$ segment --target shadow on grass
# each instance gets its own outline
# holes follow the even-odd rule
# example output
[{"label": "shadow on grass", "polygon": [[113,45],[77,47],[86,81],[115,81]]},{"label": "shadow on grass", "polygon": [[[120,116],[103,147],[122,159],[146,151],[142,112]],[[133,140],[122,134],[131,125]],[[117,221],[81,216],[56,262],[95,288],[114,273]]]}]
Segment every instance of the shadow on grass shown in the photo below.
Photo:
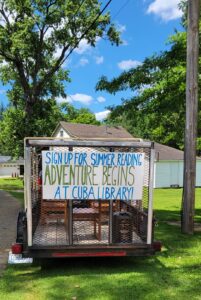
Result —
[{"label": "shadow on grass", "polygon": [[165,250],[153,257],[136,257],[114,258],[74,258],[45,260],[41,266],[35,265],[22,265],[10,266],[2,279],[2,284],[1,289],[6,297],[4,298],[0,296],[1,299],[33,299],[31,298],[57,300],[75,298],[85,300],[130,300],[137,299],[141,300],[160,299],[199,299],[201,292],[200,277],[201,279],[201,259],[200,255],[201,241],[201,234],[197,233],[192,236],[182,234],[179,227],[169,225],[163,222],[159,222],[159,226],[155,228],[156,239],[161,240]]},{"label": "shadow on grass", "polygon": [[[7,295],[7,299],[18,299],[17,295],[22,298],[26,294],[37,294],[37,299],[48,299],[52,300],[71,299],[73,297],[84,300],[104,300],[163,299],[198,299],[201,292],[200,280],[201,272],[201,261],[199,249],[201,234],[196,234],[192,236],[188,236],[181,233],[178,227],[162,223],[156,230],[156,238],[161,239],[164,244],[165,250],[153,257],[135,257],[113,258],[74,258],[45,260],[41,266],[36,265],[30,266],[10,266],[4,277],[4,291]],[[13,294],[17,298],[11,298]]]},{"label": "shadow on grass", "polygon": [[[84,300],[95,299],[113,300],[154,299],[172,299],[173,296],[176,299],[186,299],[189,294],[191,297],[201,291],[200,286],[197,281],[190,284],[185,284],[186,269],[180,269],[176,266],[167,266],[161,262],[160,257],[140,258],[128,257],[126,258],[90,258],[83,259],[83,258],[55,260],[48,261],[43,267],[33,266],[15,266],[11,267],[9,272],[12,277],[6,290],[9,299],[9,294],[15,292],[20,293],[28,293],[38,291],[38,295],[37,299],[51,299],[49,300],[72,299],[73,296]],[[191,271],[191,275],[201,275],[200,268],[194,269],[194,265],[190,265],[187,272]]]},{"label": "shadow on grass", "polygon": [[[181,219],[181,211],[177,209],[178,210],[160,210],[158,209],[154,211],[154,214],[157,220],[160,221],[180,221]],[[196,209],[195,212],[195,222],[197,221],[201,221],[201,209]]]}]

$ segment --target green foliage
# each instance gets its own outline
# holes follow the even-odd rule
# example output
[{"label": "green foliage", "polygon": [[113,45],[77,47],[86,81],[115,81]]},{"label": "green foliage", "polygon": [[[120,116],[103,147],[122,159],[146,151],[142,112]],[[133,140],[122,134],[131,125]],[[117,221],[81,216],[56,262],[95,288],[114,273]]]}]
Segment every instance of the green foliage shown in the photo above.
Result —
[{"label": "green foliage", "polygon": [[58,96],[65,96],[64,82],[69,80],[68,71],[61,68],[66,56],[73,48],[78,46],[80,37],[84,35],[85,40],[92,46],[95,46],[97,37],[101,37],[106,33],[110,41],[115,44],[120,44],[119,35],[112,24],[110,24],[110,17],[109,13],[100,16],[90,30],[87,30],[100,13],[101,9],[101,5],[98,0],[69,0],[58,0],[54,1],[50,0],[43,1],[33,0],[20,1],[14,0],[0,0],[0,77],[4,84],[10,83],[12,89],[7,93],[14,106],[23,105],[27,114],[30,118],[33,111],[33,105],[38,103],[45,98],[54,98]]},{"label": "green foliage", "polygon": [[66,122],[77,123],[88,124],[99,125],[102,124],[98,121],[97,121],[95,116],[89,109],[85,108],[83,108],[77,109],[68,103],[64,102],[62,103],[61,103],[60,107],[63,112],[63,120],[67,121]]},{"label": "green foliage", "polygon": [[88,109],[84,108],[81,108],[78,112],[77,110],[77,114],[75,118],[70,121],[73,123],[80,123],[85,124],[100,125],[100,122],[96,120],[96,119],[95,115],[91,113]]},{"label": "green foliage", "polygon": [[7,153],[15,155],[22,154],[23,140],[24,136],[33,136],[50,135],[55,127],[57,122],[63,119],[72,120],[75,122],[85,122],[95,124],[97,123],[94,116],[89,112],[85,111],[82,115],[75,110],[75,118],[63,114],[62,108],[57,106],[54,99],[60,96],[66,98],[65,87],[65,83],[70,81],[69,75],[69,71],[62,68],[67,56],[74,48],[78,47],[81,36],[90,45],[94,47],[98,38],[107,36],[111,43],[117,45],[120,43],[119,34],[111,23],[109,13],[99,15],[102,9],[101,4],[98,0],[44,0],[46,1],[32,0],[21,1],[13,0],[0,0],[0,79],[4,85],[9,84],[11,88],[7,93],[11,107],[4,113],[0,110],[0,117],[2,120],[0,126],[0,152]]},{"label": "green foliage", "polygon": [[[108,107],[112,111],[107,121],[109,123],[125,126],[134,136],[150,139],[182,149],[183,147],[185,112],[185,98],[186,64],[186,32],[176,32],[169,40],[170,49],[153,56],[145,59],[142,65],[123,73],[119,76],[110,80],[103,76],[97,84],[96,90],[104,90],[114,94],[119,91],[123,91],[129,89],[133,92],[133,97],[129,99],[123,99],[122,104],[115,107]],[[201,133],[201,123],[199,117],[198,128],[198,136],[200,139]],[[201,82],[199,77],[199,84],[201,88]],[[201,104],[200,97],[199,102],[199,108]],[[201,150],[200,145],[198,150]]]},{"label": "green foliage", "polygon": [[63,121],[75,123],[82,123],[89,124],[100,125],[100,121],[96,121],[95,115],[88,109],[83,108],[77,109],[68,103],[62,103],[58,105],[55,100],[50,99],[45,101],[40,101],[40,106],[35,105],[34,110],[32,114],[32,119],[27,120],[24,110],[19,108],[9,107],[2,113],[2,119],[0,122],[0,153],[6,155],[11,155],[15,157],[23,156],[23,151],[24,145],[23,140],[25,136],[51,136],[53,131],[56,127],[59,121]]}]

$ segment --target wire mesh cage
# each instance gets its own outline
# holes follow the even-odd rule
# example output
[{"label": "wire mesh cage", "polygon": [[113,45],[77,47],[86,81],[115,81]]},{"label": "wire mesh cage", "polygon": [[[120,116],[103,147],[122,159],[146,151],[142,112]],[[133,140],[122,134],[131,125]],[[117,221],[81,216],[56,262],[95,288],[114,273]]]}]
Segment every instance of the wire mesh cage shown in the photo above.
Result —
[{"label": "wire mesh cage", "polygon": [[[151,147],[132,146],[128,147],[116,147],[84,146],[69,146],[64,145],[48,146],[29,146],[31,160],[30,162],[31,166],[30,170],[31,174],[30,186],[32,223],[32,245],[37,247],[52,246],[58,246],[111,245],[122,244],[129,245],[142,244],[147,242],[148,219],[148,215],[150,196],[150,191]],[[42,175],[41,168],[42,168],[41,155],[44,150],[60,152],[85,152],[101,153],[143,153],[144,157],[144,166],[143,179],[142,198],[133,200],[131,196],[130,199],[88,199],[81,194],[76,199],[65,197],[58,199],[43,197]],[[88,173],[93,171],[88,168]]]}]

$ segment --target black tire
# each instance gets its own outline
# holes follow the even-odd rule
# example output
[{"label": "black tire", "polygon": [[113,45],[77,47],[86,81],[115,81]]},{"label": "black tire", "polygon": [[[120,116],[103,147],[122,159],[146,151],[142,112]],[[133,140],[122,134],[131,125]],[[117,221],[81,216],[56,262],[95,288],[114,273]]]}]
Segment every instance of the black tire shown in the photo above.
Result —
[{"label": "black tire", "polygon": [[17,234],[16,243],[22,243],[23,245],[24,239],[23,240],[24,233],[24,225],[25,217],[25,213],[24,211],[20,211],[18,215],[17,224]]}]

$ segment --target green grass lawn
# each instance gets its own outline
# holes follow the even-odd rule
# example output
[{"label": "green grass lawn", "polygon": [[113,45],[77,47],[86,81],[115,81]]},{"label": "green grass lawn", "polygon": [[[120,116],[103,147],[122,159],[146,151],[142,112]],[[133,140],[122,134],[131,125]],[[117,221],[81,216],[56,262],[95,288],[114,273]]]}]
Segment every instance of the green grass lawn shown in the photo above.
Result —
[{"label": "green grass lawn", "polygon": [[23,179],[21,178],[0,178],[0,191],[1,189],[6,191],[16,198],[17,198],[23,208],[24,202],[24,194],[23,190],[24,188],[23,183]]},{"label": "green grass lawn", "polygon": [[[164,221],[176,220],[180,219],[180,210],[181,194],[182,190],[178,189],[159,189],[154,191],[155,211],[158,221],[158,225],[155,229],[155,238],[163,242],[163,251],[153,257],[104,258],[52,260],[43,266],[32,265],[21,265],[9,266],[0,281],[0,299],[3,300],[33,300],[31,299],[44,300],[78,299],[85,300],[141,300],[192,299],[201,299],[201,233],[196,233],[192,236],[184,235],[180,233],[180,227],[169,225]],[[201,204],[201,190],[197,188],[196,195],[196,219],[200,220]]]},{"label": "green grass lawn", "polygon": [[19,178],[0,178],[0,189],[7,190],[23,190],[24,186],[23,188],[23,179]]}]

